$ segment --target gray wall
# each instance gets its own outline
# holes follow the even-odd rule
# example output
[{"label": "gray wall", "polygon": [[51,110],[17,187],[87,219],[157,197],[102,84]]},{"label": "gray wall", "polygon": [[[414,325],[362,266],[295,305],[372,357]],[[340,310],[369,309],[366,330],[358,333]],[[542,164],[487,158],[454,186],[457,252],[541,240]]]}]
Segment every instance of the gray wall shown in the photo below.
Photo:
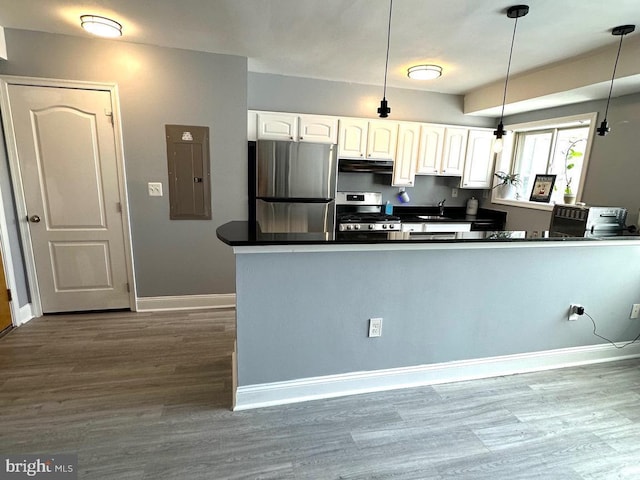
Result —
[{"label": "gray wall", "polygon": [[[377,118],[377,111],[382,95],[382,88],[377,86],[258,73],[248,73],[248,109],[316,114]],[[386,97],[392,110],[389,119],[400,121],[414,121],[485,127],[493,127],[496,123],[491,119],[463,115],[463,96],[394,88],[388,88]]]},{"label": "gray wall", "polygon": [[[631,304],[640,302],[640,246],[592,246],[538,247],[472,250],[340,252],[255,254],[240,254],[237,260],[237,337],[238,381],[241,386],[335,374],[419,365],[605,343],[592,334],[592,324],[586,316],[575,322],[566,321],[569,303],[581,303],[595,320],[600,334],[617,341],[633,339],[640,331],[639,321],[629,319]],[[384,317],[382,338],[367,339],[368,321],[370,317]]]},{"label": "gray wall", "polygon": [[[609,111],[609,124],[612,130],[606,137],[596,136],[592,148],[582,201],[591,205],[622,206],[629,210],[628,224],[636,224],[640,207],[640,198],[638,184],[640,177],[640,94],[633,94],[612,99]],[[606,100],[583,103],[515,115],[505,119],[504,124],[514,124],[599,111],[598,122],[602,120],[606,104]],[[548,229],[551,213],[501,205],[495,207],[508,212],[507,227],[515,230],[526,229],[544,230]]]},{"label": "gray wall", "polygon": [[[434,206],[442,199],[446,199],[445,206],[464,206],[470,197],[474,196],[482,203],[484,190],[459,189],[460,177],[445,177],[425,175],[416,175],[414,187],[404,188],[412,200],[406,205],[417,206],[421,205]],[[383,202],[389,201],[394,205],[404,205],[396,198],[399,188],[390,186],[391,175],[384,175],[364,173],[340,173],[338,179],[338,191],[368,191],[381,192],[383,196]],[[458,188],[458,196],[454,198],[452,194],[452,188]]]},{"label": "gray wall", "polygon": [[[216,227],[230,220],[247,218],[246,160],[247,60],[243,57],[213,54],[132,44],[121,40],[114,41],[83,38],[11,29],[6,29],[9,60],[0,62],[0,73],[4,74],[117,83],[119,88],[124,142],[124,149],[138,296],[152,296],[224,293],[234,292],[234,259],[230,248],[218,241],[215,234]],[[146,183],[160,180],[168,193],[166,151],[164,133],[164,124],[183,124],[209,126],[211,135],[212,221],[169,221],[169,197],[148,197]]]}]

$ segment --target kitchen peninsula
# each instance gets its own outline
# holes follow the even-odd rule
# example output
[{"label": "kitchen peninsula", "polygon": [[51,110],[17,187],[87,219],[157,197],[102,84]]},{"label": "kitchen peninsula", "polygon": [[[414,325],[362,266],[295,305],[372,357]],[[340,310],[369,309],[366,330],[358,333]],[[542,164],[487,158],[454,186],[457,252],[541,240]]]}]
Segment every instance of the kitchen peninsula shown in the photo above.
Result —
[{"label": "kitchen peninsula", "polygon": [[[218,228],[218,238],[233,247],[236,258],[237,343],[234,361],[235,410],[342,395],[500,375],[602,361],[640,355],[639,343],[619,350],[593,335],[592,323],[585,317],[567,321],[569,304],[581,304],[597,323],[599,334],[618,342],[632,340],[640,331],[640,321],[628,319],[631,305],[640,302],[640,236],[569,238],[519,232],[458,232],[452,236],[390,232],[375,240],[337,240],[334,234],[259,234],[246,222],[230,222]],[[381,337],[369,337],[369,319],[383,318]]]}]

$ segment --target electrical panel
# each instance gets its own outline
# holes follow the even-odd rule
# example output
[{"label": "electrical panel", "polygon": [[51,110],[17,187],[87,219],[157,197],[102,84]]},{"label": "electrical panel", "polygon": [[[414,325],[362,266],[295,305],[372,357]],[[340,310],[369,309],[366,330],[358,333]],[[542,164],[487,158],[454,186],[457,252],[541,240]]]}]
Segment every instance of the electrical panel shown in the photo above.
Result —
[{"label": "electrical panel", "polygon": [[200,220],[211,220],[211,187],[209,141],[209,127],[177,125],[165,125],[168,167],[170,210],[170,219]]}]

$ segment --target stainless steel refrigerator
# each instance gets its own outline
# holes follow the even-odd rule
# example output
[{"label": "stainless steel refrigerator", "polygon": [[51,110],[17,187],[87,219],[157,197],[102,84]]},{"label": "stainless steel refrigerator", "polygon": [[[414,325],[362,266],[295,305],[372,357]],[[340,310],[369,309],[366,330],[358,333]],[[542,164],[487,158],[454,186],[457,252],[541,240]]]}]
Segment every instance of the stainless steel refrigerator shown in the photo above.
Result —
[{"label": "stainless steel refrigerator", "polygon": [[333,232],[335,227],[335,199],[337,166],[337,146],[328,144],[261,140],[249,145],[249,188],[250,192],[249,221],[254,217],[261,231],[267,233],[310,232]]}]

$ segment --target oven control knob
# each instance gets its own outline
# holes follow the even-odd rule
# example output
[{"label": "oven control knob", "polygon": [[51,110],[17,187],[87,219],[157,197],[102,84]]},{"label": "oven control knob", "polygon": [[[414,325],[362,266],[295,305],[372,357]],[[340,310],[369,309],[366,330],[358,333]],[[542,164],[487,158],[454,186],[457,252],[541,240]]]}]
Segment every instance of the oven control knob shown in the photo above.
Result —
[{"label": "oven control knob", "polygon": [[382,226],[383,229],[386,229],[387,227],[386,223],[385,225],[384,223]]},{"label": "oven control knob", "polygon": [[374,225],[373,224],[369,224],[368,227],[371,231],[372,230],[374,229]]},{"label": "oven control knob", "polygon": [[352,225],[347,225],[347,230],[351,230],[352,229]]},{"label": "oven control knob", "polygon": [[359,230],[360,229],[360,225],[356,224],[355,226],[354,224],[354,229],[357,230]]}]

